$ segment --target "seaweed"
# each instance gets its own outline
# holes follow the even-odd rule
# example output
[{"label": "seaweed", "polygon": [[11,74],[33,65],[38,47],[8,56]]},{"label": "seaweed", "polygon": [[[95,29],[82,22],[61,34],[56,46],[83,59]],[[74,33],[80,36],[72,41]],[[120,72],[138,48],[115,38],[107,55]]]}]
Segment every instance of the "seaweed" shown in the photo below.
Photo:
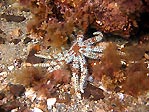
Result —
[{"label": "seaweed", "polygon": [[126,72],[126,79],[123,84],[123,89],[125,92],[126,93],[136,97],[137,96],[143,94],[148,90],[149,90],[149,87],[147,86],[149,82],[149,78],[147,74],[149,73],[149,69],[147,68],[147,64],[146,64],[143,62],[138,62],[136,63],[131,64],[127,67]]}]

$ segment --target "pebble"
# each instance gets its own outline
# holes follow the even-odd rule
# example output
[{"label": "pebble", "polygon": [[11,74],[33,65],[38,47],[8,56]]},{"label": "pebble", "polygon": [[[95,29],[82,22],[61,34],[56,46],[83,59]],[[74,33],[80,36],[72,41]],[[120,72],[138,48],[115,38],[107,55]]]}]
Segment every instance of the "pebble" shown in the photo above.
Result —
[{"label": "pebble", "polygon": [[44,112],[42,110],[36,107],[34,107],[33,112]]},{"label": "pebble", "polygon": [[47,101],[47,106],[49,110],[53,107],[52,106],[56,103],[56,98],[48,98]]}]

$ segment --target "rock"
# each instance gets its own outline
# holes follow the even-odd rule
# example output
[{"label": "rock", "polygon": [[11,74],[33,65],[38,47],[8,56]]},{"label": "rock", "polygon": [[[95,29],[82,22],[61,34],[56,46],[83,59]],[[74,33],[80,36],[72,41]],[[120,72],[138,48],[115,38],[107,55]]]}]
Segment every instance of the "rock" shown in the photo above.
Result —
[{"label": "rock", "polygon": [[26,18],[22,16],[8,15],[4,13],[4,14],[1,15],[0,18],[5,18],[7,22],[21,22],[25,20]]},{"label": "rock", "polygon": [[10,93],[17,97],[22,95],[25,91],[25,87],[22,85],[15,85],[11,84],[10,86],[9,84],[10,92]]},{"label": "rock", "polygon": [[[2,92],[0,92],[0,100],[2,100],[5,96],[6,95]],[[0,110],[0,112],[1,112],[1,111]]]},{"label": "rock", "polygon": [[83,97],[84,97],[91,100],[96,100],[94,101],[102,99],[105,97],[103,93],[103,90],[92,85],[88,83],[84,91],[86,92],[83,93]]}]

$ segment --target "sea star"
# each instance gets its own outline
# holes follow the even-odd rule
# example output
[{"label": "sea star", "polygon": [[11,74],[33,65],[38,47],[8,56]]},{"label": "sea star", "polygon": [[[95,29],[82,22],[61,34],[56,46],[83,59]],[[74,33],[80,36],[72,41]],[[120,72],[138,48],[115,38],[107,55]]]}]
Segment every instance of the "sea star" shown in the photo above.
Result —
[{"label": "sea star", "polygon": [[[72,76],[72,80],[74,87],[74,88],[76,92],[79,91],[83,93],[84,93],[84,89],[86,84],[86,82],[88,75],[87,63],[85,57],[87,57],[93,59],[100,59],[101,55],[102,57],[102,52],[105,48],[107,46],[94,46],[93,44],[100,42],[102,40],[103,36],[101,32],[95,32],[94,34],[95,36],[86,40],[83,40],[84,36],[82,35],[77,35],[77,38],[75,43],[71,46],[69,50],[65,50],[63,53],[59,53],[56,59],[56,61],[51,61],[50,63],[40,64],[34,64],[34,66],[37,66],[48,67],[49,72],[51,72],[55,70],[60,69],[60,66],[65,63],[68,64],[72,63],[72,70],[71,68]],[[52,57],[48,56],[48,57],[41,55],[37,55],[36,53],[36,56],[49,59],[52,59]],[[81,76],[80,77],[80,84],[79,81],[79,72]]]}]

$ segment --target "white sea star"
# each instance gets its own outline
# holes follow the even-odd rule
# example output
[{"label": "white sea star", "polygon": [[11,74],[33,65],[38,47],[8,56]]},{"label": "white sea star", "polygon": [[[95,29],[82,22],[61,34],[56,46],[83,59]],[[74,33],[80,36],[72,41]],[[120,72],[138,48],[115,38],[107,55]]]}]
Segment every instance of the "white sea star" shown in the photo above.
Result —
[{"label": "white sea star", "polygon": [[[65,63],[67,64],[72,63],[72,81],[76,92],[78,91],[82,91],[80,92],[84,93],[85,84],[88,76],[88,72],[87,65],[85,57],[87,57],[93,59],[100,59],[100,58],[102,55],[101,51],[102,52],[105,48],[107,46],[94,46],[93,44],[100,42],[102,40],[103,36],[101,32],[97,32],[93,34],[96,36],[83,41],[84,36],[82,35],[78,35],[75,43],[72,45],[70,49],[63,52],[63,56],[62,53],[59,53],[56,59],[56,61],[51,61],[50,63],[38,64],[34,64],[34,66],[39,66],[48,67],[49,72],[51,72],[55,70],[60,69],[60,66]],[[49,59],[53,59],[52,58],[51,56],[36,55],[36,56]],[[79,72],[81,76],[80,77],[80,82],[79,79]]]}]

